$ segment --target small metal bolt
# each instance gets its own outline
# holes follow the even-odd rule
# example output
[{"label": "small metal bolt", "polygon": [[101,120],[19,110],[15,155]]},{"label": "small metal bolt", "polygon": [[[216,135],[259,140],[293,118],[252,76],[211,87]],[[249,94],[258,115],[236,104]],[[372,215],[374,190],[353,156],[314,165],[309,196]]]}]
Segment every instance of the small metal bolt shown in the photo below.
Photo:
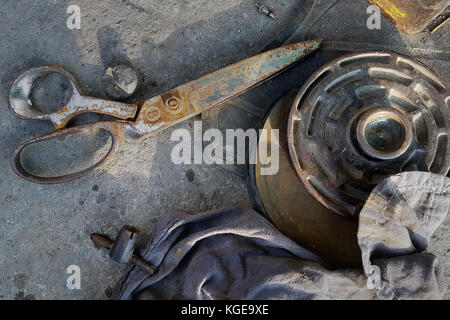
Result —
[{"label": "small metal bolt", "polygon": [[277,19],[277,17],[274,12],[270,9],[261,4],[254,3],[260,13],[265,15],[273,19]]},{"label": "small metal bolt", "polygon": [[139,82],[139,77],[137,71],[132,67],[128,65],[120,63],[122,64],[113,64],[108,67],[103,77],[103,86],[106,94],[112,98],[119,100],[127,98],[133,94],[136,90],[138,86]]}]

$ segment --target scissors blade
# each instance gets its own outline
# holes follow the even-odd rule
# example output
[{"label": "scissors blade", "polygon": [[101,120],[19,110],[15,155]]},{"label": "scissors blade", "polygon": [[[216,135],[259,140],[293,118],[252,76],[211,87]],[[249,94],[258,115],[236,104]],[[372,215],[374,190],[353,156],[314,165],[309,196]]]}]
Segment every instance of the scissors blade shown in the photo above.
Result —
[{"label": "scissors blade", "polygon": [[158,132],[164,129],[189,118],[239,95],[269,79],[318,49],[322,41],[318,40],[306,41],[280,47],[246,59],[204,76],[198,79],[179,86],[167,92],[149,99],[143,102],[137,119],[133,126],[138,133],[143,134]]}]

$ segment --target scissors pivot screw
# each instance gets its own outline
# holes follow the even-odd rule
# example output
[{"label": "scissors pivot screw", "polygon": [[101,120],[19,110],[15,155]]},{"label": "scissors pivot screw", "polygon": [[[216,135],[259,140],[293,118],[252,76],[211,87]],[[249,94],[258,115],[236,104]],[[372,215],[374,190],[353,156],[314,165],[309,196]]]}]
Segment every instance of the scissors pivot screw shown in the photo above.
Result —
[{"label": "scissors pivot screw", "polygon": [[181,100],[177,97],[175,96],[173,96],[166,100],[165,104],[169,110],[170,111],[176,113],[180,111],[182,109],[182,105]]},{"label": "scissors pivot screw", "polygon": [[159,108],[157,107],[152,106],[148,108],[145,113],[145,119],[150,122],[155,122],[159,120],[161,116],[161,112]]}]

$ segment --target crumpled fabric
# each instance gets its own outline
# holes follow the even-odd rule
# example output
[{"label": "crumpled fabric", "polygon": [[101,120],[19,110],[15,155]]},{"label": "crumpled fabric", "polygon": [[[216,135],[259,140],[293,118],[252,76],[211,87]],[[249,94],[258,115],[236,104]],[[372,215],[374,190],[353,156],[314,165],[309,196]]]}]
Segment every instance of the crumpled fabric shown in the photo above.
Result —
[{"label": "crumpled fabric", "polygon": [[365,204],[359,216],[358,243],[362,251],[362,260],[365,274],[368,279],[368,287],[375,289],[379,297],[387,299],[438,299],[445,294],[445,285],[438,259],[434,255],[424,252],[428,246],[431,237],[444,220],[449,210],[450,196],[450,179],[444,176],[420,172],[413,172],[396,175],[386,179],[373,190]]},{"label": "crumpled fabric", "polygon": [[159,221],[153,238],[142,251],[141,255],[158,269],[152,276],[134,266],[124,275],[115,288],[114,297],[120,299],[440,299],[446,292],[445,280],[437,258],[430,253],[425,252],[432,235],[445,218],[449,207],[450,179],[444,176],[421,172],[409,172],[392,176],[384,180],[373,190],[359,216],[358,242],[362,252],[362,268],[331,270],[320,258],[281,234],[270,222],[253,210],[241,209],[227,209],[192,215],[176,212],[166,215]]}]

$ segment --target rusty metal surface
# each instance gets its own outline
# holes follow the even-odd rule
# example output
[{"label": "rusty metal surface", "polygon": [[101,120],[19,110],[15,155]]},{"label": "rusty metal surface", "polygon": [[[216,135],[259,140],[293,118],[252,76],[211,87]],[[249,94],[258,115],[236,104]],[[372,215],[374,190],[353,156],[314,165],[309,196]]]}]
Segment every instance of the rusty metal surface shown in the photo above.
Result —
[{"label": "rusty metal surface", "polygon": [[[121,141],[131,141],[149,134],[155,134],[163,130],[233,98],[269,79],[319,48],[322,40],[313,40],[284,46],[274,49],[244,60],[177,87],[169,91],[133,105],[129,105],[118,102],[103,100],[82,96],[80,88],[75,79],[66,71],[59,67],[47,66],[32,69],[22,74],[14,83],[10,93],[11,110],[18,116],[24,118],[42,120],[51,120],[57,129],[64,127],[69,119],[81,113],[90,112],[104,113],[123,119],[132,118],[137,111],[137,115],[134,121],[102,121],[72,128],[59,130],[41,137],[27,141],[15,150],[11,159],[11,164],[15,173],[27,180],[39,183],[60,183],[73,180],[92,171],[110,159],[113,151],[117,150]],[[79,133],[81,129],[104,129],[112,134],[113,142],[109,153],[96,164],[79,172],[53,177],[40,177],[26,171],[23,167],[20,160],[21,154],[25,147],[57,138],[62,138]],[[34,83],[44,75],[53,72],[57,72],[67,76],[73,88],[73,95],[68,104],[56,113],[47,114],[33,109],[30,96]]]},{"label": "rusty metal surface", "polygon": [[[450,99],[448,87],[431,71],[424,65],[410,58],[392,52],[365,52],[341,57],[318,70],[304,85],[298,94],[292,106],[288,126],[288,141],[292,162],[299,177],[311,194],[326,207],[343,215],[356,218],[368,195],[375,185],[387,176],[404,171],[418,170],[448,175],[450,167]],[[400,128],[400,133],[396,132],[396,127]]]},{"label": "rusty metal surface", "polygon": [[96,247],[108,250],[111,250],[114,244],[114,241],[108,237],[107,236],[95,233],[94,233],[90,235],[91,242],[92,241]]},{"label": "rusty metal surface", "polygon": [[208,109],[225,102],[238,95],[267,80],[295,62],[313,52],[319,48],[321,40],[313,40],[284,46],[247,59],[200,78],[194,81],[184,84],[165,93],[145,101],[142,107],[134,127],[138,133],[145,134],[157,132],[198,114]]},{"label": "rusty metal surface", "polygon": [[369,0],[369,2],[378,6],[382,9],[384,13],[396,26],[398,28],[408,34],[415,34],[422,31],[438,16],[448,7],[450,6],[450,0]]},{"label": "rusty metal surface", "polygon": [[265,123],[264,130],[279,129],[279,141],[280,145],[279,158],[279,172],[275,175],[260,175],[261,165],[259,161],[250,174],[252,180],[256,187],[257,198],[261,202],[261,206],[264,213],[275,225],[281,232],[304,247],[315,253],[331,264],[355,264],[360,263],[361,255],[356,236],[357,230],[357,221],[338,215],[323,206],[311,196],[297,175],[291,163],[287,142],[287,121],[292,103],[295,97],[295,93],[291,93],[276,103]]}]

